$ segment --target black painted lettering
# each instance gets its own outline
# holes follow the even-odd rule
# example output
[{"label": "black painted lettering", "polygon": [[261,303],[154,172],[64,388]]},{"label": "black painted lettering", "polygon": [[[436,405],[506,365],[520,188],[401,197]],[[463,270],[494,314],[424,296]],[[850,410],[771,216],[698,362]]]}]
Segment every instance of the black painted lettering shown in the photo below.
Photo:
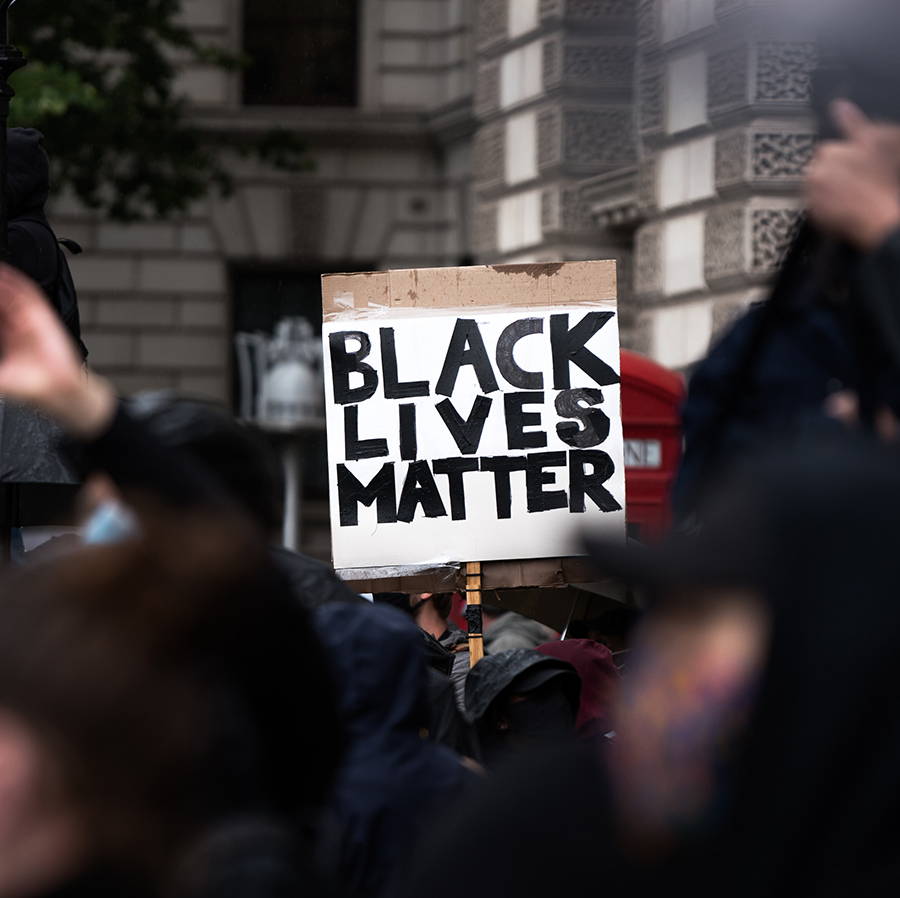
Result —
[{"label": "black painted lettering", "polygon": [[416,409],[415,404],[401,404],[399,409],[400,447],[401,459],[405,461],[414,461],[417,457],[417,442]]},{"label": "black painted lettering", "polygon": [[553,362],[554,390],[565,390],[571,387],[569,364],[573,363],[590,376],[599,387],[619,383],[619,375],[607,364],[587,349],[585,344],[614,316],[613,312],[595,312],[589,312],[571,331],[568,326],[569,314],[551,315],[551,343]]},{"label": "black painted lettering", "polygon": [[477,454],[486,421],[492,405],[493,400],[483,396],[478,396],[473,403],[473,407],[467,419],[463,419],[456,410],[450,399],[446,399],[437,404],[436,409],[439,413],[462,454],[467,455]]},{"label": "black painted lettering", "polygon": [[359,440],[359,405],[345,406],[344,413],[345,447],[346,460],[351,461],[389,456],[386,439],[379,439]]},{"label": "black painted lettering", "polygon": [[567,463],[565,452],[551,452],[547,453],[532,453],[527,456],[526,480],[527,494],[527,505],[529,513],[543,512],[549,510],[568,507],[568,499],[565,490],[544,490],[544,485],[554,485],[556,481],[556,473],[545,469],[556,467],[565,467]]},{"label": "black painted lettering", "polygon": [[379,524],[395,523],[397,519],[396,491],[394,469],[394,463],[385,463],[368,485],[363,484],[342,464],[337,464],[337,473],[340,521],[341,526],[358,526],[358,507],[360,503],[368,507],[377,502],[377,519]]},{"label": "black painted lettering", "polygon": [[418,461],[410,464],[406,479],[401,494],[397,516],[398,520],[408,523],[413,521],[417,507],[421,504],[425,517],[434,518],[446,516],[446,511],[427,461]]},{"label": "black painted lettering", "polygon": [[382,360],[382,370],[384,386],[384,394],[387,399],[403,399],[426,396],[430,394],[429,382],[425,381],[419,381],[403,383],[399,381],[394,328],[380,328],[380,340]]},{"label": "black painted lettering", "polygon": [[508,448],[512,450],[542,448],[547,446],[547,434],[542,431],[535,431],[525,432],[524,427],[538,427],[542,424],[540,412],[525,412],[523,406],[533,404],[544,404],[544,392],[526,392],[524,393],[504,393],[504,406],[508,443]]},{"label": "black painted lettering", "polygon": [[[611,458],[606,452],[595,450],[593,451],[570,451],[569,456],[570,482],[570,511],[577,513],[585,513],[585,494],[597,505],[602,512],[612,512],[621,510],[621,506],[604,485],[615,473],[615,466]],[[591,473],[587,473],[587,466],[592,468]]]},{"label": "black painted lettering", "polygon": [[466,520],[466,511],[464,481],[463,474],[479,470],[479,461],[475,458],[453,458],[435,460],[432,466],[435,475],[443,475],[448,476],[450,497],[451,515],[453,521]]},{"label": "black painted lettering", "polygon": [[510,519],[512,499],[510,475],[512,471],[525,471],[527,466],[526,457],[522,456],[518,457],[499,456],[480,458],[480,470],[493,472],[494,476],[497,513],[498,519]]},{"label": "black painted lettering", "polygon": [[[367,334],[361,331],[345,331],[329,334],[329,340],[333,385],[335,402],[341,405],[363,402],[373,396],[378,387],[378,374],[372,366],[362,361],[371,353],[371,342]],[[350,387],[350,373],[360,373],[363,378],[363,385],[356,387]],[[353,352],[348,352],[347,347],[348,339],[360,342],[360,348]]]},{"label": "black painted lettering", "polygon": [[449,397],[453,394],[460,368],[469,364],[473,367],[482,393],[491,393],[499,389],[483,339],[476,321],[469,319],[457,319],[445,359],[441,374],[436,387],[436,393]]},{"label": "black painted lettering", "polygon": [[542,390],[544,385],[543,374],[539,372],[531,372],[523,370],[516,362],[514,356],[514,350],[517,343],[525,336],[543,333],[544,321],[540,317],[517,320],[504,329],[498,341],[496,353],[497,366],[503,377],[514,387],[524,390]]},{"label": "black painted lettering", "polygon": [[555,403],[556,412],[560,417],[578,419],[582,425],[581,429],[575,422],[562,422],[557,424],[556,428],[559,438],[569,446],[579,449],[587,449],[601,444],[607,439],[610,429],[610,418],[596,406],[604,401],[603,392],[598,389],[587,388],[566,390],[558,394]]}]

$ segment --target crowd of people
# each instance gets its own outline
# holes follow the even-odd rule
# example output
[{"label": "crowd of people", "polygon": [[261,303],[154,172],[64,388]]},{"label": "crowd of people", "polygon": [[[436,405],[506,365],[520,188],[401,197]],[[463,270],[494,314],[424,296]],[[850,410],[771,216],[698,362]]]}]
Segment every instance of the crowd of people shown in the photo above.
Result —
[{"label": "crowd of people", "polygon": [[806,176],[807,214],[770,299],[739,319],[694,371],[684,412],[685,456],[674,498],[681,524],[656,548],[585,539],[599,568],[638,588],[643,607],[622,606],[558,632],[488,601],[484,608],[484,658],[472,665],[468,635],[452,623],[452,593],[354,594],[329,566],[278,546],[280,475],[266,443],[217,407],[165,393],[122,399],[85,365],[65,262],[44,216],[47,170],[36,132],[11,133],[11,261],[0,268],[0,396],[40,411],[63,431],[66,458],[81,480],[80,530],[31,552],[0,575],[0,898],[287,898],[415,898],[586,895],[873,896],[900,889],[900,595],[894,561],[900,534],[900,60],[892,45],[900,9],[874,0],[882,28],[846,16],[822,69],[830,91],[818,105],[835,138],[821,141]]}]

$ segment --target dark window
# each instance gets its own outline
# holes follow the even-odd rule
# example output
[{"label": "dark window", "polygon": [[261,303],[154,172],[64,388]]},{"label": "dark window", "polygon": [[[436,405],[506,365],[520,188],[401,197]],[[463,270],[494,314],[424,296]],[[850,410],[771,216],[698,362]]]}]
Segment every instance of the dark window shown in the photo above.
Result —
[{"label": "dark window", "polygon": [[339,106],[355,106],[357,87],[357,34],[358,0],[249,0],[244,6],[244,50],[253,60],[244,74],[244,103],[260,105]]}]

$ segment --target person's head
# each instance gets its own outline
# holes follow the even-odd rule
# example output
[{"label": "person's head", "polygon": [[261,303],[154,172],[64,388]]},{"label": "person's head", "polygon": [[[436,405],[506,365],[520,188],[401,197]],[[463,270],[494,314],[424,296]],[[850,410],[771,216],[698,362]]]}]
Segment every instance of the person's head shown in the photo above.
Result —
[{"label": "person's head", "polygon": [[159,525],[146,520],[143,537],[117,546],[90,547],[15,575],[0,587],[0,896],[41,894],[86,866],[99,862],[161,876],[170,858],[195,824],[191,802],[210,728],[210,693],[194,648],[229,605],[229,582],[244,570],[232,533],[212,520],[167,520]]},{"label": "person's head", "polygon": [[[900,624],[895,547],[900,539],[900,468],[896,454],[867,439],[836,432],[780,444],[746,465],[699,512],[694,532],[674,536],[664,548],[640,551],[619,546],[595,547],[595,558],[605,571],[651,587],[651,606],[635,640],[635,655],[616,725],[616,801],[631,832],[646,845],[671,850],[716,838],[717,851],[736,869],[764,858],[770,882],[782,881],[788,856],[792,875],[820,891],[842,894],[856,891],[859,877],[875,880],[896,868],[888,820],[900,797],[895,758],[900,746],[900,688],[896,674]],[[865,763],[851,733],[866,733]],[[840,858],[828,856],[832,845],[841,845]]]},{"label": "person's head", "polygon": [[273,536],[282,525],[283,477],[277,458],[263,436],[237,421],[214,404],[182,397],[170,391],[149,391],[136,395],[128,403],[129,412],[144,423],[164,445],[177,448],[192,456],[215,475],[219,481],[253,518],[267,535]]},{"label": "person's head", "polygon": [[437,617],[446,622],[452,610],[453,593],[447,592],[443,593],[415,593],[410,596],[410,603],[417,620],[421,615],[423,610],[429,606]]},{"label": "person's head", "polygon": [[559,659],[548,657],[530,649],[513,649],[485,657],[477,663],[468,676],[465,694],[467,708],[476,725],[485,761],[488,766],[494,766],[510,755],[574,737],[581,685],[580,678],[572,665]]}]

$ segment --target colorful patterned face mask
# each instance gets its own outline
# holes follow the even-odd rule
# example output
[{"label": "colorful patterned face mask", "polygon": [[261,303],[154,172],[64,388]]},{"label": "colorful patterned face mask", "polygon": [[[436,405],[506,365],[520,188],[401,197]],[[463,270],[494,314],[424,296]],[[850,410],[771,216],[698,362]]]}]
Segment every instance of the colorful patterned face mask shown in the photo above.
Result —
[{"label": "colorful patterned face mask", "polygon": [[611,759],[614,785],[623,826],[639,841],[668,842],[713,828],[729,798],[733,760],[751,713],[767,647],[768,620],[761,602],[747,595],[727,595],[706,604],[703,610],[685,615],[664,613],[651,616],[637,644],[631,675],[627,678],[617,716],[617,736]]}]

